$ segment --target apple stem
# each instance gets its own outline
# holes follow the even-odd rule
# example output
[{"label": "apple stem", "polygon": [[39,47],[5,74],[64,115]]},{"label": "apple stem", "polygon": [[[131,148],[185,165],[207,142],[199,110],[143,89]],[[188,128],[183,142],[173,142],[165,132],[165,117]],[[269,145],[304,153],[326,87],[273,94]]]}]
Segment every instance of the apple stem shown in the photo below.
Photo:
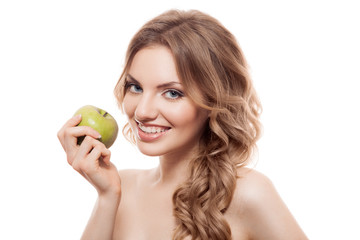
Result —
[{"label": "apple stem", "polygon": [[105,112],[103,115],[104,118],[108,113],[109,112]]}]

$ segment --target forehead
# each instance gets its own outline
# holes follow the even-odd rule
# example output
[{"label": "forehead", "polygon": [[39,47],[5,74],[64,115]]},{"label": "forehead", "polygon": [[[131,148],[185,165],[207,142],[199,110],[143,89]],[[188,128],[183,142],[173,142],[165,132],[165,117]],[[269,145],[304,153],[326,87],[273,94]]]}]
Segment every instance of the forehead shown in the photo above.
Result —
[{"label": "forehead", "polygon": [[153,46],[151,47],[143,48],[135,55],[130,67],[128,73],[132,76],[138,81],[143,84],[148,83],[162,84],[168,82],[181,82],[177,74],[175,62],[172,54],[170,50],[163,46]]}]

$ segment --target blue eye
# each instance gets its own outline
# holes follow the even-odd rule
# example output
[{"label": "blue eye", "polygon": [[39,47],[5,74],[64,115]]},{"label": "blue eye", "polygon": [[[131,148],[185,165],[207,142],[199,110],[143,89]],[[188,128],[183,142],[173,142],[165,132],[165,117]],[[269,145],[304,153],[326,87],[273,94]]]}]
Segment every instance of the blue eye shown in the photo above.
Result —
[{"label": "blue eye", "polygon": [[128,88],[130,92],[135,93],[142,93],[142,89],[139,85],[133,84],[129,84]]},{"label": "blue eye", "polygon": [[172,100],[175,100],[180,98],[184,96],[183,93],[179,92],[181,91],[175,90],[169,90],[164,93],[166,98],[168,98]]}]

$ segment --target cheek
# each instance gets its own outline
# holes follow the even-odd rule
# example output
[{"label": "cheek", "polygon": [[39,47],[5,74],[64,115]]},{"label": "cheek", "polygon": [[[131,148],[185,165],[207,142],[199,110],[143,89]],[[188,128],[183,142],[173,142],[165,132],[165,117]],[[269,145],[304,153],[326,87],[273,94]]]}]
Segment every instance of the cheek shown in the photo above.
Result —
[{"label": "cheek", "polygon": [[167,110],[165,115],[165,112],[164,115],[169,122],[176,127],[186,126],[191,125],[191,126],[204,124],[202,123],[207,119],[207,115],[204,111],[199,109],[195,107],[192,104],[188,103],[186,104],[172,105],[168,106],[166,110]]},{"label": "cheek", "polygon": [[125,95],[122,106],[124,113],[129,117],[127,118],[131,118],[134,114],[136,107],[135,101],[131,100],[131,96],[130,98],[129,95]]}]

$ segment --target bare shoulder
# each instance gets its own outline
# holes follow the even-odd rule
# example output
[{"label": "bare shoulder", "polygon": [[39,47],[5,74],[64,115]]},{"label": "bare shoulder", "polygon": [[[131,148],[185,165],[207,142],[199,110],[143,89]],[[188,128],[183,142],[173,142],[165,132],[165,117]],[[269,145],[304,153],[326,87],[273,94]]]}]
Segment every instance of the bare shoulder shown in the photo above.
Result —
[{"label": "bare shoulder", "polygon": [[275,194],[276,195],[277,193],[273,184],[269,178],[265,175],[253,169],[243,167],[243,168],[238,169],[238,176],[236,189],[234,197],[241,201],[246,207],[250,207],[254,205],[254,204],[258,204],[266,200],[270,196]]},{"label": "bare shoulder", "polygon": [[238,176],[237,183],[232,202],[230,206],[232,210],[241,220],[242,225],[253,239],[307,239],[294,218],[280,196],[271,180],[263,174],[253,169],[247,168],[240,168],[238,171]]},{"label": "bare shoulder", "polygon": [[272,196],[273,197],[277,195],[277,193],[273,184],[269,178],[265,175],[255,170],[250,168],[243,167],[238,169],[237,173],[238,177],[236,184],[236,188],[234,192],[233,199],[231,205],[231,209],[238,214],[242,215],[251,213],[255,210],[259,209],[259,207],[263,207],[263,204],[268,204],[269,197]]}]

